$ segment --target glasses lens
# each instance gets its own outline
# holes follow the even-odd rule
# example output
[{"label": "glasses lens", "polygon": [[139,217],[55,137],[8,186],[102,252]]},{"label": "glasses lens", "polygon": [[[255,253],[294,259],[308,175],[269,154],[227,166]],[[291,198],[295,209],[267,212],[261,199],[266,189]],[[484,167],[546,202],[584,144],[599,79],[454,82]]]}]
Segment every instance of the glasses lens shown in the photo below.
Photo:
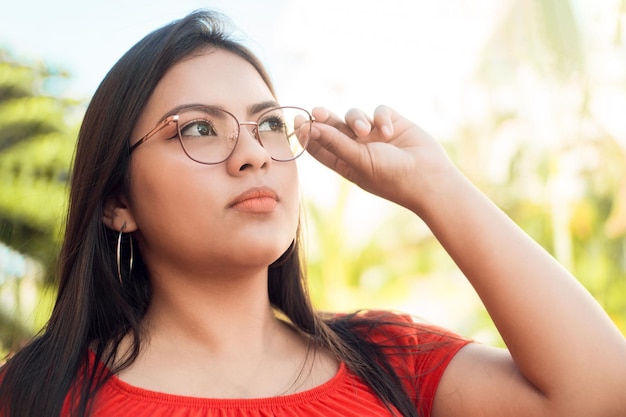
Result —
[{"label": "glasses lens", "polygon": [[199,106],[185,109],[179,113],[178,132],[181,144],[186,154],[192,159],[198,162],[212,164],[219,163],[227,159],[232,152],[237,142],[238,122],[233,116],[223,110],[208,106]]},{"label": "glasses lens", "polygon": [[281,107],[272,109],[262,114],[258,120],[258,134],[262,145],[269,154],[271,158],[277,161],[289,161],[295,159],[303,153],[308,143],[311,129],[312,119],[309,113],[302,109],[294,107]]},{"label": "glasses lens", "polygon": [[[178,135],[182,146],[188,157],[197,162],[208,164],[215,164],[225,161],[232,153],[236,145],[239,129],[239,123],[233,115],[221,109],[209,106],[195,106],[182,110],[178,115]],[[261,143],[272,159],[279,161],[289,161],[295,159],[303,153],[309,141],[312,121],[312,117],[306,110],[294,107],[280,107],[271,109],[261,114],[258,120],[258,137]]]}]

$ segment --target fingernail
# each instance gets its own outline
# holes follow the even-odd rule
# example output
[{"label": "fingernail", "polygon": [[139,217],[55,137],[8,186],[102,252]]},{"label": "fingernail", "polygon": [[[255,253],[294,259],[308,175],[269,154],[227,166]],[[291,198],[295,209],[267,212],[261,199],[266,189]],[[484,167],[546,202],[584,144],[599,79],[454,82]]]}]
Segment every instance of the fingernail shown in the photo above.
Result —
[{"label": "fingernail", "polygon": [[386,126],[382,126],[381,131],[384,137],[388,138],[392,136],[393,133],[391,128],[390,127],[385,125]]},{"label": "fingernail", "polygon": [[369,132],[371,128],[369,124],[364,121],[360,119],[355,121],[355,127],[358,130],[365,132]]}]

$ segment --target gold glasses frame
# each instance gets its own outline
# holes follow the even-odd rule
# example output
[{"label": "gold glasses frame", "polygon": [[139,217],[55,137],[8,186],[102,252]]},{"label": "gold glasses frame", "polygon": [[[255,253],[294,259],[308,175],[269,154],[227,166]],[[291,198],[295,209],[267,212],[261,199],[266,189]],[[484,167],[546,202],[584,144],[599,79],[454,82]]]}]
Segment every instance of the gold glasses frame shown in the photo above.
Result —
[{"label": "gold glasses frame", "polygon": [[183,142],[180,123],[180,116],[178,113],[169,116],[164,119],[145,135],[128,148],[130,154],[138,147],[153,137],[159,132],[173,123],[176,123],[176,135],[181,146],[187,157],[196,162],[207,165],[213,165],[221,163],[225,161],[231,156],[235,149],[238,142],[241,130],[241,126],[252,126],[251,131],[254,137],[266,151],[259,130],[259,124],[266,115],[273,112],[285,110],[294,110],[302,112],[308,118],[303,122],[309,124],[309,131],[306,135],[306,139],[305,143],[301,143],[302,150],[291,157],[278,159],[271,155],[272,160],[280,162],[286,162],[294,160],[303,154],[309,142],[311,125],[315,123],[315,119],[310,112],[300,107],[292,106],[286,106],[272,107],[264,110],[258,117],[256,121],[244,121],[240,122],[234,114],[224,109],[211,106],[204,106],[198,105],[184,108],[179,113],[187,109],[196,107],[203,108],[210,108],[228,115],[233,118],[237,125],[237,129],[234,133],[234,142],[228,155],[219,161],[213,162],[208,162],[197,159],[190,155]]}]

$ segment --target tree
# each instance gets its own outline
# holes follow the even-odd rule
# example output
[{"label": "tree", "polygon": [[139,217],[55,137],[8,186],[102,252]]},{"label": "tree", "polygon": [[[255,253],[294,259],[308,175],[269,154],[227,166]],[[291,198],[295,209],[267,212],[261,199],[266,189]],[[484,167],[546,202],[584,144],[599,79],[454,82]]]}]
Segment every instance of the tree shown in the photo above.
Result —
[{"label": "tree", "polygon": [[[75,142],[75,123],[69,119],[78,107],[76,102],[52,96],[48,91],[58,86],[68,75],[39,64],[30,65],[17,62],[0,49],[0,184],[0,241],[22,254],[37,261],[42,267],[42,274],[34,290],[36,300],[41,294],[41,290],[50,284],[53,268],[59,248],[64,207],[67,197],[67,181],[69,177],[70,162]],[[0,311],[0,343],[5,347],[31,335],[35,329],[29,305],[21,305],[22,277],[8,277],[0,282],[0,291],[14,291],[13,303],[6,303]],[[6,273],[0,264],[0,279]]]}]

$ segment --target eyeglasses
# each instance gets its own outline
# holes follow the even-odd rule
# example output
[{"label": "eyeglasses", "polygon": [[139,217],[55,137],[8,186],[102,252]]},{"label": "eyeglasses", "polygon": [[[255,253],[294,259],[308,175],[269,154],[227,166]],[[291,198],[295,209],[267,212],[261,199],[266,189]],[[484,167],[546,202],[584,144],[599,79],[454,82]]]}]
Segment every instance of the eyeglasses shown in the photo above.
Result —
[{"label": "eyeglasses", "polygon": [[233,152],[239,139],[241,126],[252,126],[251,132],[273,160],[284,162],[293,160],[302,155],[309,141],[312,124],[315,120],[309,112],[301,108],[288,106],[271,108],[261,113],[257,120],[240,122],[233,114],[220,108],[206,105],[194,105],[182,109],[176,114],[166,118],[147,134],[129,148],[130,153],[154,136],[159,132],[163,132],[162,137],[169,139],[177,138],[187,156],[200,164],[218,164],[228,159]]}]

